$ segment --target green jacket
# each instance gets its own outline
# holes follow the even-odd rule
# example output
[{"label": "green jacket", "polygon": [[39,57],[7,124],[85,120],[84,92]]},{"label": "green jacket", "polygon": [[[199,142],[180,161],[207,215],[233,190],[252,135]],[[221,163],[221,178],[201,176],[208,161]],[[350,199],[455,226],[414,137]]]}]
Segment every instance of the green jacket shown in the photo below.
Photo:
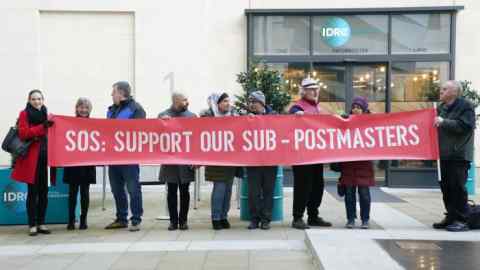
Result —
[{"label": "green jacket", "polygon": [[[228,182],[232,182],[235,176],[236,168],[237,167],[227,166],[206,166],[205,171],[205,180],[209,181]],[[205,110],[200,113],[200,117],[215,117],[213,111],[210,109],[206,109],[208,110]],[[236,113],[232,111],[231,115],[236,115]]]},{"label": "green jacket", "polygon": [[441,103],[437,109],[437,114],[444,119],[438,128],[438,133],[440,149],[440,160],[458,160],[473,161],[474,131],[476,123],[474,108],[472,103],[463,98],[458,98],[449,106],[443,103]]}]

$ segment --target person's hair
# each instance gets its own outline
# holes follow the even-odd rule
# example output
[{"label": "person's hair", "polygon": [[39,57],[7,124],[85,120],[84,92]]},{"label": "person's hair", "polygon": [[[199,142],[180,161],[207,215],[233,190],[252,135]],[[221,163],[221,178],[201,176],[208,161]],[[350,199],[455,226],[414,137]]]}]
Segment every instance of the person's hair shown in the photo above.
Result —
[{"label": "person's hair", "polygon": [[86,105],[88,108],[89,114],[91,113],[92,109],[92,104],[90,100],[86,98],[82,97],[80,97],[77,101],[75,106],[75,110],[76,109],[81,106],[84,105]]},{"label": "person's hair", "polygon": [[40,94],[42,97],[43,100],[44,98],[44,96],[42,92],[40,92],[42,91],[38,89],[35,89],[31,90],[28,94],[28,100],[30,100],[31,96],[36,93]]},{"label": "person's hair", "polygon": [[115,83],[112,86],[120,92],[121,92],[123,96],[127,98],[131,96],[131,88],[130,84],[126,81],[119,81]]},{"label": "person's hair", "polygon": [[457,91],[457,95],[460,96],[463,94],[463,88],[460,82],[459,82],[455,80],[449,80],[445,82],[445,84],[449,84],[451,86]]}]

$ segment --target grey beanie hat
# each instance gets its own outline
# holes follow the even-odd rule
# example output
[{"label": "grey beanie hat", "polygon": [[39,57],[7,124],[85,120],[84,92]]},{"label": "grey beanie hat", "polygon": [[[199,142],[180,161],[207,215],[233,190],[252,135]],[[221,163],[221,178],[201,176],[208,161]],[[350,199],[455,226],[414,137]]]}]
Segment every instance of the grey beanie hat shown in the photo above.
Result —
[{"label": "grey beanie hat", "polygon": [[249,99],[253,99],[259,102],[264,106],[266,105],[266,101],[265,96],[262,91],[257,90],[249,94]]}]

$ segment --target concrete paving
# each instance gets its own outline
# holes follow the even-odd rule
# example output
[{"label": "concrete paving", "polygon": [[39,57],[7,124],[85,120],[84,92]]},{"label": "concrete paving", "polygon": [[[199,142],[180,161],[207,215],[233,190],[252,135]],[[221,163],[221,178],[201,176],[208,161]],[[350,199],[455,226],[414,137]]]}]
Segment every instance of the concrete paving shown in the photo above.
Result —
[{"label": "concrete paving", "polygon": [[284,189],[284,221],[273,223],[270,231],[257,230],[253,231],[246,230],[247,222],[240,220],[240,214],[234,201],[230,212],[231,230],[212,231],[211,227],[209,202],[210,186],[203,186],[198,210],[191,209],[189,216],[190,231],[167,231],[168,221],[155,220],[157,216],[165,214],[165,195],[162,187],[144,187],[144,206],[145,212],[141,232],[131,232],[123,230],[110,231],[102,229],[114,218],[114,209],[111,194],[107,193],[106,210],[102,211],[101,194],[97,189],[92,191],[89,218],[89,229],[85,231],[67,231],[65,225],[50,225],[53,234],[34,237],[27,236],[27,226],[0,226],[0,261],[1,269],[144,269],[306,269],[341,269],[339,265],[356,267],[342,269],[358,269],[362,265],[368,265],[372,269],[382,269],[386,264],[391,269],[403,269],[402,265],[395,261],[376,241],[380,239],[444,240],[452,238],[458,241],[480,241],[475,232],[455,234],[430,230],[431,223],[442,218],[443,209],[440,192],[431,190],[402,190],[382,189],[390,194],[401,199],[393,203],[373,203],[371,216],[372,222],[370,230],[344,230],[345,218],[344,203],[326,192],[320,212],[323,217],[334,224],[333,228],[301,231],[290,228],[292,201],[292,191],[289,187]]}]

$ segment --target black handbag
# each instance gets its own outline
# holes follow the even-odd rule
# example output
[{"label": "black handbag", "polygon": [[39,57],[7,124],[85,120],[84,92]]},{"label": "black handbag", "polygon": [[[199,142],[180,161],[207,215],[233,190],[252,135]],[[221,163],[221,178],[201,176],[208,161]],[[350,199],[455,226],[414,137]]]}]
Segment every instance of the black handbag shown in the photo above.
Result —
[{"label": "black handbag", "polygon": [[15,159],[20,156],[24,156],[27,154],[31,141],[25,141],[21,140],[18,134],[18,129],[15,127],[11,127],[9,130],[2,143],[2,149],[7,152],[11,154],[14,159]]}]

